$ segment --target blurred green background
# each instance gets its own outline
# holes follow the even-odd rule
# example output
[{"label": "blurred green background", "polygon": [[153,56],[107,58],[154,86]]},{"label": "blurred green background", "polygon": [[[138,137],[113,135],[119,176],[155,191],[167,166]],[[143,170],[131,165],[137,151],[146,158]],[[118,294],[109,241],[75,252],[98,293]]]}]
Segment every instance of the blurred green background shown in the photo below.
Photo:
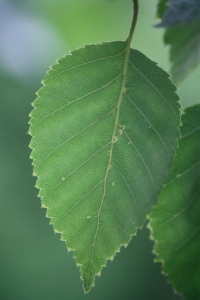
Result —
[{"label": "blurred green background", "polygon": [[[132,5],[131,0],[0,0],[0,154],[0,300],[62,300],[66,299],[105,300],[109,299],[122,300],[177,300],[181,298],[173,293],[172,287],[167,282],[165,276],[161,274],[161,264],[153,263],[154,257],[152,253],[153,242],[149,240],[149,231],[145,228],[138,231],[138,236],[134,237],[128,247],[117,254],[113,262],[109,261],[100,278],[96,278],[96,285],[89,294],[84,296],[79,272],[72,254],[67,252],[65,244],[61,242],[59,234],[54,234],[53,228],[49,224],[49,219],[45,219],[45,210],[41,209],[40,199],[36,197],[38,192],[34,186],[36,180],[32,175],[29,144],[30,138],[27,134],[30,106],[35,97],[35,92],[40,88],[42,79],[51,64],[71,50],[88,43],[99,43],[103,41],[120,40],[125,39],[128,33],[132,15]],[[156,0],[140,0],[140,10],[137,28],[132,45],[160,64],[165,70],[169,70],[168,50],[163,44],[162,40],[163,30],[152,27],[159,21],[155,19],[156,5]],[[185,107],[198,102],[200,67],[182,84],[178,92],[182,99],[182,106]]]}]

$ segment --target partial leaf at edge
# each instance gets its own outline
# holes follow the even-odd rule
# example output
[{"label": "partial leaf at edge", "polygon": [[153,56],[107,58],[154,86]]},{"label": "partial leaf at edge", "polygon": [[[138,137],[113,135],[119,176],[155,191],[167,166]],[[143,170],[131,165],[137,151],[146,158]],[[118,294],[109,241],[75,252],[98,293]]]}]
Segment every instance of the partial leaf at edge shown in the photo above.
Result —
[{"label": "partial leaf at edge", "polygon": [[159,0],[157,4],[157,16],[160,18],[162,18],[164,14],[168,8],[168,0]]},{"label": "partial leaf at edge", "polygon": [[[175,0],[171,0],[165,1],[163,0],[159,2],[158,7],[159,8],[160,7],[164,13],[165,14],[161,16],[162,20],[158,26],[167,27],[193,22],[199,19],[200,17],[200,1],[198,0],[178,0],[180,1]],[[164,11],[166,7],[164,6],[168,6],[168,9]]]},{"label": "partial leaf at edge", "polygon": [[190,72],[196,68],[200,61],[200,20],[195,21],[187,23],[188,24],[179,25],[167,28],[164,36],[164,43],[170,46],[170,60],[172,65],[171,69],[172,77],[175,83],[179,84],[188,76]]},{"label": "partial leaf at edge", "polygon": [[154,252],[157,254],[157,260],[163,261],[163,269],[168,275],[170,281],[178,292],[182,293],[187,300],[200,300],[200,206],[200,104],[186,109],[182,119],[183,125],[181,128],[181,137],[174,162],[174,167],[170,172],[166,184],[159,197],[158,205],[154,206],[150,215],[151,221],[149,225],[152,231],[152,236],[156,241]]},{"label": "partial leaf at edge", "polygon": [[31,143],[34,173],[38,178],[37,183],[42,201],[42,205],[48,209],[47,214],[50,218],[56,232],[61,232],[62,238],[66,243],[69,250],[74,250],[74,256],[81,270],[85,291],[89,291],[94,282],[95,275],[100,274],[102,267],[106,265],[107,259],[113,259],[116,252],[120,250],[121,245],[127,245],[137,228],[142,226],[156,199],[172,163],[177,144],[178,128],[180,121],[178,98],[175,92],[175,88],[169,79],[167,74],[154,63],[138,51],[132,49],[128,58],[126,42],[115,42],[104,44],[87,46],[73,52],[54,65],[47,75],[43,82],[44,86],[38,91],[38,98],[33,102],[34,109],[31,114],[30,133],[33,137]]},{"label": "partial leaf at edge", "polygon": [[160,23],[155,26],[160,27],[166,27],[164,38],[164,43],[170,46],[170,50],[171,72],[173,81],[177,84],[179,84],[188,76],[190,72],[194,70],[200,61],[200,0],[182,0],[178,1],[174,0],[159,0],[157,7],[157,13],[158,17],[162,19]]}]

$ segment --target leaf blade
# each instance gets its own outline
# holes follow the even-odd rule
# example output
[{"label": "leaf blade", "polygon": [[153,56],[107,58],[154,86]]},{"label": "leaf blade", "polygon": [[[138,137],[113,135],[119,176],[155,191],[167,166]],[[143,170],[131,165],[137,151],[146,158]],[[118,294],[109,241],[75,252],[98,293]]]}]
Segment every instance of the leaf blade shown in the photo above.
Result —
[{"label": "leaf blade", "polygon": [[199,236],[200,225],[199,221],[200,203],[199,174],[200,156],[199,129],[200,125],[199,121],[200,111],[200,105],[188,108],[183,116],[183,125],[181,128],[181,137],[174,163],[174,167],[170,172],[165,186],[161,193],[158,202],[158,206],[154,207],[150,215],[150,226],[154,238],[157,242],[154,251],[157,256],[157,260],[163,261],[163,267],[170,280],[178,292],[182,292],[186,299],[199,299],[200,293],[199,285],[200,271],[199,251],[200,249]]},{"label": "leaf blade", "polygon": [[[160,24],[157,25],[159,26],[168,27],[180,24],[184,24],[198,20],[200,17],[200,5],[198,0],[184,0],[178,1],[174,0],[170,0],[168,1],[160,1],[158,5],[158,8],[160,8],[160,12],[164,13],[164,15],[161,14],[162,20]],[[169,6],[167,10],[166,11],[167,5]]]},{"label": "leaf blade", "polygon": [[165,44],[170,46],[170,60],[172,64],[171,70],[173,81],[179,84],[189,75],[189,72],[193,71],[199,63],[200,59],[199,50],[200,45],[199,41],[199,37],[200,31],[199,32],[200,24],[200,20],[194,22],[190,22],[186,24],[174,26],[166,29],[166,31],[164,36],[164,40]]},{"label": "leaf blade", "polygon": [[158,15],[162,20],[156,27],[164,27],[166,28],[164,36],[164,40],[165,44],[170,46],[170,60],[172,65],[171,70],[173,80],[176,84],[180,84],[188,75],[199,63],[200,59],[199,50],[200,45],[199,41],[200,27],[200,2],[197,0],[192,1],[184,0],[179,1],[171,0],[167,1],[163,0],[158,1]]},{"label": "leaf blade", "polygon": [[[143,55],[135,50],[131,50],[129,60],[127,60],[127,42],[114,42],[105,44],[87,46],[74,52],[60,61],[57,65],[53,66],[43,83],[44,87],[38,92],[39,97],[34,102],[34,109],[31,114],[31,123],[30,132],[33,137],[31,143],[33,149],[32,156],[34,160],[34,172],[38,176],[37,187],[41,189],[39,194],[42,199],[43,206],[48,208],[47,216],[52,217],[51,221],[56,231],[61,232],[62,239],[66,241],[68,249],[73,249],[77,264],[81,266],[82,277],[84,281],[84,288],[87,292],[94,283],[95,275],[100,273],[108,258],[112,260],[116,252],[120,250],[121,245],[127,245],[131,237],[144,222],[147,214],[154,203],[171,164],[175,151],[180,121],[178,98],[175,92],[175,88],[168,79],[168,75]],[[163,118],[167,119],[172,116],[171,120],[166,129],[161,122]],[[160,158],[164,158],[159,176],[154,164],[160,165]],[[160,152],[153,153],[157,146]],[[156,113],[156,108],[160,108],[160,114]],[[143,189],[144,177],[146,187]],[[148,101],[147,90],[149,94],[150,101]],[[127,68],[127,74],[123,73]]]},{"label": "leaf blade", "polygon": [[159,0],[157,4],[157,16],[160,18],[162,18],[168,7],[168,0]]}]

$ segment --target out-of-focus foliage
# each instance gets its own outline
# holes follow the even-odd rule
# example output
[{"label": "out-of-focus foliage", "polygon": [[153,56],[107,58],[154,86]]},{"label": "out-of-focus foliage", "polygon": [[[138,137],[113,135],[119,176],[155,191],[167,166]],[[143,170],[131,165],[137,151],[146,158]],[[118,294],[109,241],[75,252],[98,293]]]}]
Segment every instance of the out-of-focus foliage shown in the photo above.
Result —
[{"label": "out-of-focus foliage", "polygon": [[157,16],[160,18],[162,18],[164,14],[168,7],[168,0],[160,0],[157,5]]},{"label": "out-of-focus foliage", "polygon": [[200,18],[200,1],[198,0],[171,0],[165,1],[167,0],[161,0],[158,5],[158,17],[162,17],[162,21],[157,25],[160,26],[167,27],[176,25],[180,24],[184,24],[195,21],[196,20]]},{"label": "out-of-focus foliage", "polygon": [[167,27],[164,36],[164,40],[165,44],[170,46],[170,60],[172,64],[171,71],[173,79],[177,84],[181,83],[198,64],[200,60],[200,0],[170,0],[166,1],[160,0],[158,3],[158,16],[163,20],[156,26],[161,27]]},{"label": "out-of-focus foliage", "polygon": [[164,38],[165,43],[170,46],[170,59],[172,63],[171,72],[173,76],[173,80],[177,83],[179,83],[185,79],[189,74],[198,64],[200,60],[200,20],[181,25],[173,26],[167,29]]}]

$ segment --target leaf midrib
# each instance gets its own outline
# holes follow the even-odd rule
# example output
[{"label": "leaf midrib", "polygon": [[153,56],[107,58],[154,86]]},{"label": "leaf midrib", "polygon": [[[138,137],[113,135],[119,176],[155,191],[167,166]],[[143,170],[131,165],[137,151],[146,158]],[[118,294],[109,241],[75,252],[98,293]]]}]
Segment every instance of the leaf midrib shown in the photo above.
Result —
[{"label": "leaf midrib", "polygon": [[[63,106],[58,109],[54,111],[50,114],[46,116],[41,120],[37,123],[32,126],[36,126],[35,127],[37,126],[47,119],[52,116],[58,112],[63,110],[65,108],[74,103],[84,99],[85,98],[97,92],[98,92],[106,87],[115,81],[121,76],[124,74],[120,74],[102,86],[85,94],[82,96],[70,102],[69,102]],[[40,92],[40,94],[47,94],[44,92]]]},{"label": "leaf midrib", "polygon": [[126,42],[125,54],[124,65],[122,76],[122,80],[121,87],[118,100],[117,102],[116,111],[115,121],[113,131],[111,142],[111,148],[109,154],[109,158],[107,167],[104,180],[104,186],[102,198],[97,216],[97,226],[92,246],[92,253],[89,266],[89,278],[90,278],[92,262],[93,261],[95,244],[98,232],[99,232],[100,228],[100,216],[106,193],[106,188],[108,175],[111,165],[112,158],[113,154],[113,149],[115,141],[114,141],[116,134],[117,127],[119,120],[120,109],[124,92],[125,88],[126,78],[128,68],[130,49],[130,42],[128,39]]}]

